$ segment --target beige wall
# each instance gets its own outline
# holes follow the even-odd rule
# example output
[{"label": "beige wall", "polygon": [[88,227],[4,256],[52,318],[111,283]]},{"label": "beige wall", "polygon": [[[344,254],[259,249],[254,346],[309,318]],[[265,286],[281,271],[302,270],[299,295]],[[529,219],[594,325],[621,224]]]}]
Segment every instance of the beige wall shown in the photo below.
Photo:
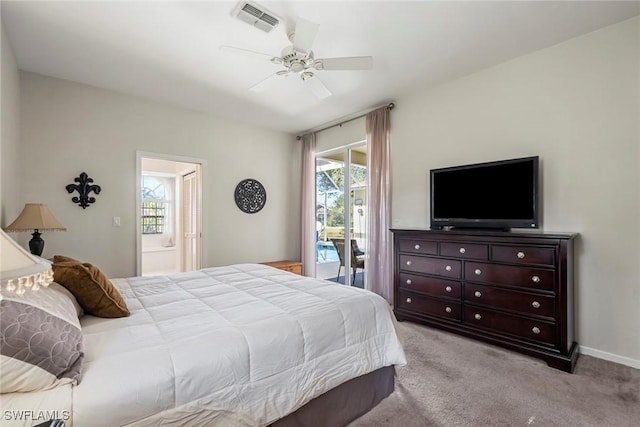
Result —
[{"label": "beige wall", "polygon": [[392,113],[393,225],[397,227],[429,227],[429,193],[428,173],[431,168],[533,155],[541,156],[543,230],[577,232],[581,235],[577,244],[576,303],[577,336],[582,352],[628,364],[640,368],[640,193],[640,20],[635,18],[434,88],[418,90],[399,98]]},{"label": "beige wall", "polygon": [[[170,154],[206,160],[205,267],[241,262],[257,262],[288,258],[299,259],[300,147],[293,135],[252,127],[206,114],[176,108],[98,88],[21,71],[21,137],[19,175],[22,185],[19,203],[40,202],[48,204],[55,216],[68,228],[67,232],[43,233],[46,244],[44,255],[64,254],[98,264],[111,277],[133,276],[136,267],[135,192],[136,151]],[[233,194],[238,181],[251,177],[263,182],[268,194],[266,207],[257,214],[244,214],[235,205]],[[84,171],[103,189],[95,204],[83,209],[72,202],[64,187]],[[121,228],[112,227],[113,216],[121,217]]]},{"label": "beige wall", "polygon": [[0,166],[0,227],[5,227],[10,224],[21,211],[22,206],[18,204],[20,183],[18,176],[19,115],[20,111],[19,78],[19,73],[13,51],[3,26],[0,27],[1,48],[1,82],[0,91],[1,107]]}]

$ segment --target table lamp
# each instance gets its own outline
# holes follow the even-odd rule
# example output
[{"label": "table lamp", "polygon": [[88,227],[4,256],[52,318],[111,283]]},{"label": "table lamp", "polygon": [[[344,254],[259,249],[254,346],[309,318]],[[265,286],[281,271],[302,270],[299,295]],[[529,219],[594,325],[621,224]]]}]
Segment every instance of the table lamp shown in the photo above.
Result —
[{"label": "table lamp", "polygon": [[66,231],[66,229],[52,214],[46,205],[42,204],[28,203],[24,208],[15,221],[5,228],[5,231],[13,232],[18,231],[34,231],[32,234],[33,238],[29,242],[29,247],[32,254],[39,256],[42,254],[44,247],[44,241],[41,237],[40,230],[59,230]]}]

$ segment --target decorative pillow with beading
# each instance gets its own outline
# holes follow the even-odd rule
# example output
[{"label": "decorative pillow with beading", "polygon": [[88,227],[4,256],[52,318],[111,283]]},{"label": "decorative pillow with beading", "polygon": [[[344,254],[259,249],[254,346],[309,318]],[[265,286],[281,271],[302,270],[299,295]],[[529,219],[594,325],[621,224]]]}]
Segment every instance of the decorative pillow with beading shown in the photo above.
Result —
[{"label": "decorative pillow with beading", "polygon": [[56,283],[51,283],[49,287],[34,291],[28,291],[22,296],[4,293],[0,306],[0,370],[2,377],[0,384],[0,393],[25,392],[48,389],[64,384],[77,384],[81,381],[84,355],[83,336],[78,317],[77,304],[73,295],[63,287]]}]

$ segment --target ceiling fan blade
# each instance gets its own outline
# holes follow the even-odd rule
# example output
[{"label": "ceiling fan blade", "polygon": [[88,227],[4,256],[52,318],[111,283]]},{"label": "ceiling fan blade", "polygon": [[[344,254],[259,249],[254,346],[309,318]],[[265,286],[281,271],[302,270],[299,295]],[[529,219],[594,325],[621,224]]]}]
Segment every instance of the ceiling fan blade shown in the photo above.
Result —
[{"label": "ceiling fan blade", "polygon": [[283,72],[279,71],[271,75],[254,85],[248,90],[255,92],[262,92],[270,88],[281,78],[288,76],[289,71]]},{"label": "ceiling fan blade", "polygon": [[370,56],[362,56],[358,57],[327,58],[316,60],[313,66],[319,70],[364,70],[371,69],[373,65],[373,58]]},{"label": "ceiling fan blade", "polygon": [[278,64],[282,64],[282,59],[278,57],[274,57],[273,55],[262,53],[240,48],[229,46],[220,46],[221,51],[234,53],[263,59],[268,60],[274,63]]},{"label": "ceiling fan blade", "polygon": [[294,36],[293,45],[294,50],[307,54],[311,51],[311,48],[315,39],[320,25],[301,18],[297,20]]},{"label": "ceiling fan blade", "polygon": [[313,75],[313,76],[303,79],[303,80],[315,96],[319,99],[323,99],[328,97],[332,95],[330,91],[324,84],[317,76]]}]

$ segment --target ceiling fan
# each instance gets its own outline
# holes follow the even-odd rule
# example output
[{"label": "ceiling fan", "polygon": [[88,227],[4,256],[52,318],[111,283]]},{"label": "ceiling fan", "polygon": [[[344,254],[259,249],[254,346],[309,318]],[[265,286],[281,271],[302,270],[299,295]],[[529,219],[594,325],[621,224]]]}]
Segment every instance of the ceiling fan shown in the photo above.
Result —
[{"label": "ceiling fan", "polygon": [[288,38],[293,44],[284,48],[279,56],[275,56],[235,47],[221,45],[220,50],[262,58],[278,65],[282,65],[284,69],[280,70],[254,85],[249,89],[258,92],[266,90],[278,79],[297,73],[314,95],[321,99],[331,96],[331,92],[320,79],[316,76],[316,72],[326,70],[366,70],[372,68],[373,58],[369,56],[326,58],[316,59],[311,48],[316,37],[319,25],[299,17],[296,23],[294,32],[288,34]]}]

